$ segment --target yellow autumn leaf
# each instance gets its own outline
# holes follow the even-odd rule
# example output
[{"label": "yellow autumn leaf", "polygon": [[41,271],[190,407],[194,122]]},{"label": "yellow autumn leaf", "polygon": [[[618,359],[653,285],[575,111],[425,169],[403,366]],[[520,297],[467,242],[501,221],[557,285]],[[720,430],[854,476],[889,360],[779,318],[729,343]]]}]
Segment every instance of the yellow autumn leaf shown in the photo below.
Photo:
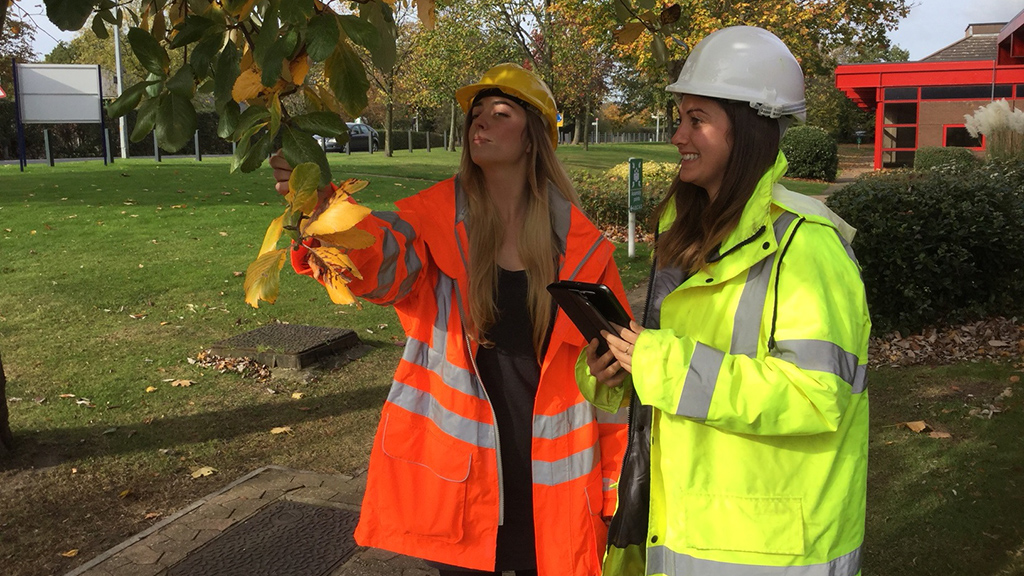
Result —
[{"label": "yellow autumn leaf", "polygon": [[131,489],[125,489],[118,494],[118,498],[120,499],[124,499],[125,498],[131,494]]},{"label": "yellow autumn leaf", "polygon": [[254,308],[258,308],[259,300],[263,300],[273,304],[279,293],[279,282],[280,272],[287,256],[287,249],[278,249],[260,256],[248,266],[243,288],[246,296],[246,302]]},{"label": "yellow autumn leaf", "polygon": [[302,52],[296,59],[289,62],[287,68],[290,73],[290,79],[293,84],[298,85],[302,85],[309,70],[310,66],[309,58],[305,52]]},{"label": "yellow autumn leaf", "polygon": [[186,379],[176,379],[171,382],[171,387],[189,387],[196,382]]},{"label": "yellow autumn leaf", "polygon": [[70,558],[73,557],[77,556],[77,555],[79,551],[78,549],[72,549],[65,552],[61,553],[61,556]]},{"label": "yellow autumn leaf", "polygon": [[373,245],[375,241],[375,237],[370,233],[358,228],[351,228],[351,229],[330,234],[320,235],[316,236],[321,242],[347,249],[360,249],[369,247]]},{"label": "yellow autumn leaf", "polygon": [[157,391],[157,388],[153,386],[149,386],[144,390],[148,393],[151,393]]},{"label": "yellow autumn leaf", "polygon": [[357,308],[361,308],[361,306],[353,294],[348,288],[346,284],[342,283],[337,284],[329,283],[324,285],[333,303],[347,305],[356,304]]},{"label": "yellow autumn leaf", "polygon": [[368,181],[356,179],[347,179],[338,186],[337,194],[343,193],[349,195],[351,195],[365,188],[369,183]]},{"label": "yellow autumn leaf", "polygon": [[263,88],[260,72],[255,68],[249,68],[242,71],[236,80],[232,89],[232,97],[234,101],[241,103],[257,97]]},{"label": "yellow autumn leaf", "polygon": [[343,275],[349,274],[361,280],[362,276],[349,256],[337,248],[324,246],[310,248],[312,255],[310,264],[314,269],[314,275],[318,274],[322,275],[327,270],[336,274]]},{"label": "yellow autumn leaf", "polygon": [[283,224],[286,214],[283,214],[273,220],[267,230],[258,256],[261,256],[275,249],[280,238],[283,232]]},{"label": "yellow autumn leaf", "polygon": [[208,466],[198,468],[192,471],[191,476],[193,478],[197,478],[214,475],[218,470]]},{"label": "yellow autumn leaf", "polygon": [[350,229],[372,211],[367,207],[345,200],[332,199],[322,211],[312,216],[302,231],[304,235],[315,236],[330,234]]},{"label": "yellow autumn leaf", "polygon": [[293,392],[291,396],[292,399],[301,399],[303,398],[305,394],[301,392]]},{"label": "yellow autumn leaf", "polygon": [[293,430],[287,426],[281,427],[275,427],[271,429],[270,433],[275,435],[280,434],[290,434]]}]

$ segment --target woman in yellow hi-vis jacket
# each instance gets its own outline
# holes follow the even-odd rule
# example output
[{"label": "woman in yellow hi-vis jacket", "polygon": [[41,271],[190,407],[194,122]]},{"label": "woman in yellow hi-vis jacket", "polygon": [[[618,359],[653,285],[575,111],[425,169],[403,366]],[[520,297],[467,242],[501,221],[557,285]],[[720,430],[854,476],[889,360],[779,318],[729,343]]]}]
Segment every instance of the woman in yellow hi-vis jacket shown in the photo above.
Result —
[{"label": "woman in yellow hi-vis jacket", "polygon": [[670,91],[679,96],[680,125],[671,140],[681,154],[679,175],[659,209],[655,261],[644,323],[606,335],[611,351],[596,358],[596,339],[577,363],[577,380],[585,396],[603,409],[617,409],[632,392],[629,447],[619,483],[619,507],[610,527],[604,574],[771,576],[854,576],[859,573],[865,520],[868,413],[865,373],[870,322],[858,266],[849,244],[853,230],[820,203],[778,185],[788,165],[777,144],[789,123],[805,118],[803,76],[796,60],[779,38],[760,28],[730,27],[711,34],[695,47]]}]

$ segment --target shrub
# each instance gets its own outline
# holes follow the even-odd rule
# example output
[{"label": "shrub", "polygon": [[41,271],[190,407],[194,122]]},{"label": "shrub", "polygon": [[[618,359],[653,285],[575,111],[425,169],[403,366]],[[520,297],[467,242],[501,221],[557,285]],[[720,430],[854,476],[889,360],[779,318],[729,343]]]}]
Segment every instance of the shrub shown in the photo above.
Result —
[{"label": "shrub", "polygon": [[[573,171],[570,175],[579,195],[583,211],[596,225],[604,227],[610,226],[624,228],[628,225],[628,163],[622,163],[611,168],[602,174],[596,174],[585,170]],[[673,179],[678,172],[677,164],[650,162],[643,165],[642,207],[636,214],[638,236],[653,232],[648,221],[655,207],[664,198]]]},{"label": "shrub", "polygon": [[940,322],[960,322],[998,315],[1008,316],[1024,312],[1024,226],[1024,162],[990,165],[957,176],[934,171],[896,171],[865,176],[829,197],[827,204],[858,230],[853,246],[861,265],[869,305],[876,331],[915,330]]},{"label": "shrub", "polygon": [[921,147],[915,153],[914,170],[937,170],[949,173],[963,173],[977,168],[981,162],[970,149],[957,147]]},{"label": "shrub", "polygon": [[838,171],[838,147],[836,141],[823,129],[815,126],[803,125],[789,128],[781,141],[780,146],[789,163],[789,169],[787,175],[794,178],[803,178],[830,181],[835,181]]}]

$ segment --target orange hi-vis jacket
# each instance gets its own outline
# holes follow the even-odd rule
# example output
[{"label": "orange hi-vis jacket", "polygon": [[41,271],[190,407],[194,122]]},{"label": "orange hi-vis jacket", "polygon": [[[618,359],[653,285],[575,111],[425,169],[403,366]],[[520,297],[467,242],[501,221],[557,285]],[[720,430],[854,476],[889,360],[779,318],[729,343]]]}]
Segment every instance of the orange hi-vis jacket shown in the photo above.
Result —
[{"label": "orange hi-vis jacket", "polygon": [[[499,435],[492,406],[473,364],[478,343],[466,335],[468,275],[467,199],[454,177],[397,203],[398,212],[373,212],[357,226],[377,237],[373,247],[348,252],[363,277],[348,284],[354,293],[374,303],[394,306],[408,338],[376,431],[356,539],[361,544],[468,569],[494,571],[497,530],[505,515],[517,512],[504,509]],[[618,414],[599,413],[581,396],[575,383],[574,365],[586,341],[560,309],[542,362],[532,425],[532,481],[537,560],[539,576],[598,576],[607,538],[603,518],[615,512],[617,481],[626,442],[626,410]],[[625,302],[625,293],[612,258],[613,246],[580,211],[552,188],[550,193],[555,231],[563,247],[557,278],[606,283]],[[292,254],[293,265],[299,273],[311,273],[301,247]]]}]

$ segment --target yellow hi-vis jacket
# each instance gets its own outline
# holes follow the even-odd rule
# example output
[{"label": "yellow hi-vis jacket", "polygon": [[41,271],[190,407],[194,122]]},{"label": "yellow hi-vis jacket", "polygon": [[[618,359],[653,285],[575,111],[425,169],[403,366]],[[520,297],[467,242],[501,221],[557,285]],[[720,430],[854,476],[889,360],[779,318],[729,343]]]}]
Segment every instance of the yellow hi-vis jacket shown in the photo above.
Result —
[{"label": "yellow hi-vis jacket", "polygon": [[[863,284],[849,242],[855,231],[818,201],[790,192],[777,183],[788,166],[781,153],[745,207],[738,226],[723,243],[716,259],[669,292],[660,305],[660,328],[641,332],[632,357],[632,387],[643,404],[652,406],[650,511],[646,544],[646,574],[680,576],[856,576],[860,571],[865,515],[868,438],[867,349],[870,325]],[[618,409],[629,386],[611,389],[593,380],[582,355],[577,364],[577,380],[585,396],[603,409]],[[624,569],[611,548],[605,562],[605,575],[640,574],[641,568]],[[666,214],[659,226],[664,231],[675,214]]]}]

